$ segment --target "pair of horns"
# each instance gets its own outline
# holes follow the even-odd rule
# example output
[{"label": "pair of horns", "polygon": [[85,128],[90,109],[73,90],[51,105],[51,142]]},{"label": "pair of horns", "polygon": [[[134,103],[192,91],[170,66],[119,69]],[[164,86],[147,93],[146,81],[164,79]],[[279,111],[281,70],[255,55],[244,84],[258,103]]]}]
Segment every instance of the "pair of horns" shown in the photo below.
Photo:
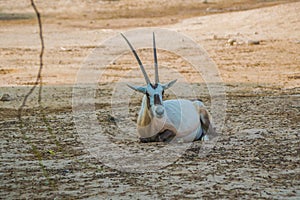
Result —
[{"label": "pair of horns", "polygon": [[[129,46],[137,61],[144,76],[146,83],[149,84],[151,83],[149,78],[141,61],[138,55],[133,47],[126,37],[121,33],[122,36],[125,40]],[[155,84],[159,83],[158,67],[157,56],[156,48],[155,35],[153,31],[153,48],[154,58],[155,74]]]}]

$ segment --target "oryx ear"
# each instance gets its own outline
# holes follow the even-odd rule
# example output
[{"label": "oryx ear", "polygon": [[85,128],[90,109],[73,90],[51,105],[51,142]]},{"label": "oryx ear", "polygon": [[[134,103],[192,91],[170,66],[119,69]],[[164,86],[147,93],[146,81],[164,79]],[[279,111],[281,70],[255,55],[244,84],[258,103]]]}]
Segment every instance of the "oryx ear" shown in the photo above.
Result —
[{"label": "oryx ear", "polygon": [[136,91],[140,92],[144,94],[146,94],[146,87],[140,86],[133,86],[129,84],[127,84],[128,87]]},{"label": "oryx ear", "polygon": [[163,89],[165,90],[169,88],[174,84],[176,84],[174,83],[178,80],[176,79],[168,83],[162,85]]}]

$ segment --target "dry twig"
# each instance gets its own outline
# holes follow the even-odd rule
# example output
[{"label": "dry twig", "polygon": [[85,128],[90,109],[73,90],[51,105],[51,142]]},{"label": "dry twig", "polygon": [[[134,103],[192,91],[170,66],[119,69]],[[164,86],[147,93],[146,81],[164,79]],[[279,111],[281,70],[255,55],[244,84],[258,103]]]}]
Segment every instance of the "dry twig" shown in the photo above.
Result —
[{"label": "dry twig", "polygon": [[40,61],[39,68],[35,83],[34,84],[29,91],[25,96],[21,105],[18,110],[18,117],[21,122],[22,118],[22,112],[25,106],[29,96],[31,95],[38,85],[39,85],[39,91],[38,100],[39,106],[41,105],[42,93],[42,74],[43,64],[44,46],[44,42],[42,25],[41,16],[34,2],[34,0],[31,0],[31,5],[33,8],[36,14],[38,22],[39,29],[39,33],[41,44],[40,56],[39,54]]}]

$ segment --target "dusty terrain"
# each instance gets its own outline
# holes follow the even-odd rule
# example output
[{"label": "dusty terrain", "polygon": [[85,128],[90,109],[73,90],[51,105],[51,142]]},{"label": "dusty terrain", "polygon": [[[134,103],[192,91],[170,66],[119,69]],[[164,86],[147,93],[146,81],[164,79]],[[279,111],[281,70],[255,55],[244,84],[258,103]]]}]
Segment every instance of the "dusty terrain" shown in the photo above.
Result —
[{"label": "dusty terrain", "polygon": [[[10,1],[0,1],[0,98],[5,94],[9,95],[7,101],[0,101],[0,142],[1,146],[0,197],[4,199],[46,198],[53,199],[97,198],[108,199],[234,199],[239,198],[254,199],[300,199],[300,142],[299,138],[300,100],[300,3],[296,1],[243,1],[239,0],[225,1],[181,1],[128,1],[68,1],[37,1],[37,5],[42,15],[45,44],[42,99],[41,107],[37,106],[38,89],[30,96],[22,114],[22,124],[17,117],[17,111],[30,87],[34,84],[39,64],[39,57],[40,44],[35,15],[28,1],[19,1],[17,5]],[[72,110],[72,90],[77,78],[76,74],[87,58],[105,39],[136,27],[151,27],[169,28],[170,29],[187,35],[204,48],[216,64],[226,89],[226,119],[221,132],[214,146],[207,155],[202,156],[201,151],[205,142],[195,142],[174,162],[167,166],[154,172],[132,173],[114,169],[90,154],[78,134]],[[95,111],[98,121],[104,127],[99,134],[108,135],[115,144],[122,148],[132,150],[133,154],[139,149],[149,152],[162,148],[164,144],[141,144],[130,128],[125,134],[115,126],[123,120],[111,114],[111,98],[121,75],[137,67],[131,54],[127,53],[118,58],[108,69],[97,85]],[[185,76],[190,84],[200,92],[195,95],[203,100],[210,110],[212,100],[204,82],[189,66],[184,60],[174,53],[160,51],[159,58],[162,66],[169,67]],[[129,107],[131,112],[130,121],[135,122],[141,95],[132,96]],[[149,66],[152,62],[151,51],[142,48],[139,52],[143,61]],[[164,82],[173,78],[173,73],[161,72]],[[128,77],[129,80],[143,81],[139,73],[137,77]],[[259,45],[250,45],[251,41],[259,41]],[[167,97],[172,98],[172,94],[168,92]]]}]

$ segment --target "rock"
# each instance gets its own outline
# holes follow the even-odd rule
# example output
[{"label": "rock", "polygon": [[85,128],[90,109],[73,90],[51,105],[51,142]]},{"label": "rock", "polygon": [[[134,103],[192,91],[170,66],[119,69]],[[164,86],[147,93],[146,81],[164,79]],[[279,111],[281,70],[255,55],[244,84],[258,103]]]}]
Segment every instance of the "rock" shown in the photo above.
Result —
[{"label": "rock", "polygon": [[3,94],[0,100],[1,101],[9,101],[13,100],[11,96],[9,94],[5,93],[6,94]]},{"label": "rock", "polygon": [[226,42],[231,46],[235,44],[233,43],[236,43],[236,39],[230,39]]},{"label": "rock", "polygon": [[247,129],[243,130],[240,132],[240,136],[244,137],[246,139],[260,139],[265,137],[263,136],[268,134],[268,131],[265,129],[254,128],[252,129]]},{"label": "rock", "polygon": [[260,43],[260,41],[258,40],[248,40],[247,43],[249,45],[259,45]]},{"label": "rock", "polygon": [[250,129],[245,129],[241,131],[241,133],[252,134],[252,135],[255,134],[261,134],[262,133],[267,134],[268,133],[266,129],[254,128]]}]

